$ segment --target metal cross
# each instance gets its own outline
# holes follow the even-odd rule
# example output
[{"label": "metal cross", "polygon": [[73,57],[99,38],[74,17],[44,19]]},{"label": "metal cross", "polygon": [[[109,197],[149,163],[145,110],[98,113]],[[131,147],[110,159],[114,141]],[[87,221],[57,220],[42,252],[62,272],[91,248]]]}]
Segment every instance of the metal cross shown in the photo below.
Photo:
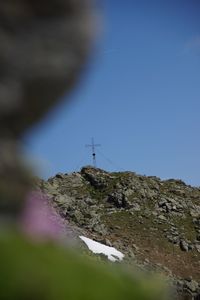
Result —
[{"label": "metal cross", "polygon": [[94,168],[96,168],[96,157],[95,148],[101,146],[100,144],[95,144],[94,142],[94,138],[91,139],[92,143],[91,144],[87,144],[86,147],[91,147],[92,151],[92,159]]}]

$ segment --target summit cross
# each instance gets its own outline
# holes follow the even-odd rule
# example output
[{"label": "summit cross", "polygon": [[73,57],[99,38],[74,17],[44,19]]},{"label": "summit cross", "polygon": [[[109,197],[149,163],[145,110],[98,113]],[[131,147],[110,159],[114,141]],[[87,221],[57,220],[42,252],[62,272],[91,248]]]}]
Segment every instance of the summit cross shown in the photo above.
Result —
[{"label": "summit cross", "polygon": [[92,151],[92,159],[94,168],[96,168],[97,164],[96,163],[96,154],[95,149],[96,147],[100,147],[102,145],[100,144],[95,144],[94,139],[93,137],[91,140],[91,144],[87,144],[86,147],[91,147]]}]

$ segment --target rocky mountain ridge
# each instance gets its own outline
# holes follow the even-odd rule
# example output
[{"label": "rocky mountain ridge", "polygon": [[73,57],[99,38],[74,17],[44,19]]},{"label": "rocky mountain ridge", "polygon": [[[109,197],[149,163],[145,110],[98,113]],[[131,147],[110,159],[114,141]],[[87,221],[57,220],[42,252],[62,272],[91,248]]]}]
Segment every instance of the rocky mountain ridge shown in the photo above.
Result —
[{"label": "rocky mountain ridge", "polygon": [[142,176],[132,172],[109,172],[88,166],[82,168],[80,172],[69,174],[59,174],[47,180],[37,180],[37,187],[48,195],[51,202],[61,216],[65,220],[80,233],[110,246],[114,246],[125,254],[125,262],[136,265],[143,269],[156,270],[168,275],[176,284],[180,299],[195,299],[200,292],[200,188],[187,185],[182,181],[173,179],[163,180],[153,176]]}]

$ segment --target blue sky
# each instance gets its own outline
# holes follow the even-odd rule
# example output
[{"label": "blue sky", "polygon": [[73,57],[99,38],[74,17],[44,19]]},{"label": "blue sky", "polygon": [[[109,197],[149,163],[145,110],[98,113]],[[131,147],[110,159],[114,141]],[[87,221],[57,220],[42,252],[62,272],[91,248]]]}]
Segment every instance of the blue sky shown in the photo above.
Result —
[{"label": "blue sky", "polygon": [[65,101],[48,115],[43,122],[27,133],[24,139],[24,148],[26,153],[38,167],[38,174],[45,178],[52,176],[59,172],[70,172],[78,170],[81,166],[91,164],[91,152],[86,146],[94,136],[96,142],[101,144],[97,153],[97,166],[106,170],[113,171],[130,170],[141,174],[158,176],[162,178],[180,178],[190,184],[200,186],[200,141],[199,137],[200,121],[199,117],[200,105],[200,6],[199,0],[156,0],[137,0],[103,0],[99,8],[101,19],[101,31],[96,42],[96,47],[80,83],[70,96],[71,104]]}]

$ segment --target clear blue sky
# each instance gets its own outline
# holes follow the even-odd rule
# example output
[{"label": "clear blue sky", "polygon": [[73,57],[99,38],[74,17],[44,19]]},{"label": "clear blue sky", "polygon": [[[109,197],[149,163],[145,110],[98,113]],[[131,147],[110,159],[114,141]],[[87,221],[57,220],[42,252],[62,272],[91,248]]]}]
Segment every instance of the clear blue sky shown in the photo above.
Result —
[{"label": "clear blue sky", "polygon": [[[141,174],[158,176],[162,178],[180,178],[190,184],[200,186],[200,58],[200,2],[196,0],[159,0],[155,1],[151,0],[101,0],[100,11],[102,18],[102,32],[97,41],[96,49],[79,86],[69,97],[73,100],[70,105],[65,101],[48,115],[46,119],[25,136],[25,150],[39,166],[38,172],[41,176],[46,178],[54,175],[59,172],[71,172],[77,170],[84,165],[91,164],[90,150],[84,146],[94,137],[96,142],[101,144],[101,154],[97,151],[97,161],[98,167],[108,170],[130,170]],[[107,156],[105,160],[102,155]]]}]

